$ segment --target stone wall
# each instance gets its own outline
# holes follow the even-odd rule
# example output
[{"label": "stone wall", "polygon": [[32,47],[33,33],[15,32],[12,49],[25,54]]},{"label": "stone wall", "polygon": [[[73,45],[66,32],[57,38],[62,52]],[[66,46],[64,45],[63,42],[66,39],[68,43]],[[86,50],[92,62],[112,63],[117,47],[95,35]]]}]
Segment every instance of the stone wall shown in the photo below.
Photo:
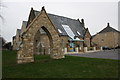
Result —
[{"label": "stone wall", "polygon": [[13,39],[12,43],[13,45],[13,50],[16,50],[17,45],[16,40],[17,39]]},{"label": "stone wall", "polygon": [[24,36],[23,37],[23,42],[22,46],[18,52],[17,55],[18,53],[18,61],[16,62],[21,63],[34,62],[34,57],[33,55],[35,50],[33,49],[35,49],[34,46],[35,45],[34,42],[35,36],[40,28],[41,28],[46,31],[47,34],[49,38],[50,42],[51,49],[50,53],[51,51],[50,55],[51,53],[51,58],[55,59],[59,59],[64,57],[64,53],[62,53],[62,49],[60,43],[60,37],[56,29],[50,20],[45,10],[44,9],[43,7],[39,15],[32,21],[28,27]]},{"label": "stone wall", "polygon": [[68,36],[60,36],[61,41],[61,45],[63,49],[64,48],[67,47],[68,41]]},{"label": "stone wall", "polygon": [[20,38],[20,34],[16,31],[16,36],[14,40],[12,41],[13,43],[13,50],[18,50],[21,42],[23,40]]},{"label": "stone wall", "polygon": [[92,38],[92,42],[96,43],[98,46],[107,46],[111,48],[113,48],[119,45],[120,47],[120,43],[118,39],[119,39],[120,33],[116,32],[107,32],[105,33],[97,34],[96,36]]},{"label": "stone wall", "polygon": [[85,43],[84,47],[90,47],[91,46],[90,42],[91,44],[91,39],[90,41],[91,36],[88,30],[87,29],[84,39],[84,45]]},{"label": "stone wall", "polygon": [[22,24],[21,31],[21,33],[25,32],[26,28],[27,27]]},{"label": "stone wall", "polygon": [[48,38],[47,34],[43,34],[37,33],[36,37],[35,38],[35,52],[33,53],[38,54],[45,54],[43,55],[47,54],[50,54],[50,45],[49,36]]}]

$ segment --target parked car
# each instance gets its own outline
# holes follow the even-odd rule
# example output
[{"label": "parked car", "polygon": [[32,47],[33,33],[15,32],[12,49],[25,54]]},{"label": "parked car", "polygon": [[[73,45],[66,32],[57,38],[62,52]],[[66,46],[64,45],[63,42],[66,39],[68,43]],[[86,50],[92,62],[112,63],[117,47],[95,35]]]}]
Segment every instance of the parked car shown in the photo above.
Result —
[{"label": "parked car", "polygon": [[106,46],[103,46],[103,50],[110,50],[112,49]]}]

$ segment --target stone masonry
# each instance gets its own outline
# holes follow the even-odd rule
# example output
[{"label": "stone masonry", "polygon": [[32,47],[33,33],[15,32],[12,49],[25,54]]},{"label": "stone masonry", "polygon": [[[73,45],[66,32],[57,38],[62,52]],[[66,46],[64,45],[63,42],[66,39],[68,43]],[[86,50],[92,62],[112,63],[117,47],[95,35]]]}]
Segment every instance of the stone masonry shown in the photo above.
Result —
[{"label": "stone masonry", "polygon": [[51,58],[56,59],[60,59],[64,57],[64,52],[63,54],[60,42],[60,37],[57,31],[52,23],[49,18],[44,8],[43,6],[42,9],[39,15],[39,16],[36,17],[30,24],[27,28],[24,35],[23,34],[22,43],[20,46],[21,47],[17,53],[18,56],[17,57],[18,61],[17,59],[17,63],[20,63],[18,64],[23,63],[34,62],[34,57],[33,55],[35,51],[34,49],[35,47],[34,45],[35,41],[35,37],[39,29],[42,28],[47,34],[49,38],[50,42],[50,54]]}]

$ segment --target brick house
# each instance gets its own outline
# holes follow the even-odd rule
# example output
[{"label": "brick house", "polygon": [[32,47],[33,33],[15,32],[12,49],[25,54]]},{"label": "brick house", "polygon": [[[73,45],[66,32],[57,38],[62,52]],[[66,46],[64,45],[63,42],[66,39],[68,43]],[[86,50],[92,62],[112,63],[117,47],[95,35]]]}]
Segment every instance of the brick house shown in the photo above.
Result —
[{"label": "brick house", "polygon": [[99,46],[100,48],[100,46],[103,47],[105,46],[111,48],[116,48],[114,47],[120,46],[120,39],[119,41],[120,36],[120,32],[117,30],[111,27],[109,23],[107,25],[107,27],[106,27],[102,30],[93,36],[92,35],[92,39],[91,40],[93,41],[91,41],[93,45]]},{"label": "brick house", "polygon": [[[49,18],[53,24],[55,28],[55,30],[59,33],[60,39],[61,42],[60,42],[62,49],[63,52],[66,47],[67,52],[74,52],[78,51],[80,52],[84,50],[83,48],[85,47],[89,47],[91,46],[90,43],[91,35],[88,28],[85,28],[85,26],[84,19],[81,19],[81,21],[78,19],[73,19],[65,17],[52,14],[48,13],[47,14]],[[34,41],[35,39],[35,44],[33,45],[37,47],[35,49],[34,47],[35,53],[36,54],[50,54],[50,42],[49,37],[44,29],[40,28],[42,29],[39,29],[39,30],[35,36]],[[25,33],[25,32],[30,24],[32,23],[34,19],[38,17],[41,11],[37,11],[32,8],[31,8],[29,16],[28,21],[23,21],[22,26],[22,28],[16,32],[16,36],[14,36],[13,41],[13,46],[14,46],[13,48],[14,50],[17,49],[19,50],[20,45],[22,42],[22,37]],[[48,24],[47,21],[46,24]],[[18,44],[18,46],[15,45]]]}]

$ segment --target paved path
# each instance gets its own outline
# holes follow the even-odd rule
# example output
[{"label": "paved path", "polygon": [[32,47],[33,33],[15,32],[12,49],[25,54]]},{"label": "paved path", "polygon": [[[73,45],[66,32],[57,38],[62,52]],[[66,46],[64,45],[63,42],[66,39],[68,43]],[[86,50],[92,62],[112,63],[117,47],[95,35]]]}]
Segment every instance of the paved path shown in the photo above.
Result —
[{"label": "paved path", "polygon": [[95,58],[99,58],[110,59],[119,59],[120,60],[120,57],[119,58],[117,57],[120,56],[120,52],[120,48],[119,50],[117,49],[115,50],[107,50],[95,52],[86,53],[82,54],[84,53],[80,54],[76,54],[78,53],[72,54],[65,54],[68,55],[75,56],[86,57]]}]

